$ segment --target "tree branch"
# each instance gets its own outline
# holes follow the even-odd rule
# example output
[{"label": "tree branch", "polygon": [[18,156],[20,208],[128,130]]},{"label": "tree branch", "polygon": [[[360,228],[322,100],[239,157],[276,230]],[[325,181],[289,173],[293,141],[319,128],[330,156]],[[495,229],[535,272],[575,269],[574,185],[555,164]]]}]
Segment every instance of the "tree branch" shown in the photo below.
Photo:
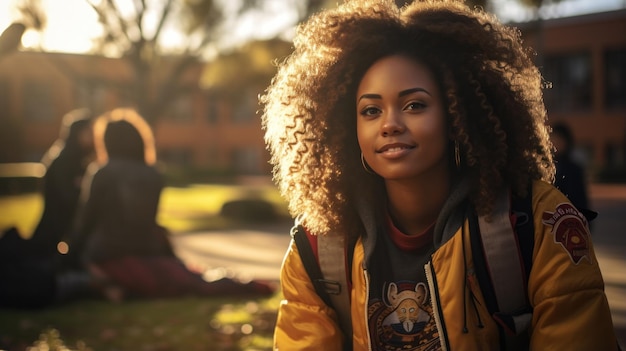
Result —
[{"label": "tree branch", "polygon": [[155,43],[156,43],[159,36],[162,31],[165,22],[171,11],[172,4],[172,0],[168,0],[165,6],[164,6],[162,14],[157,27],[155,31],[154,35],[151,41]]},{"label": "tree branch", "polygon": [[[117,21],[121,32],[129,42],[133,42],[133,41],[129,36],[128,31],[128,27],[121,13],[115,4],[116,3],[112,0],[107,0],[106,2],[108,5],[111,13]],[[139,26],[139,28],[141,34],[141,29]]]}]

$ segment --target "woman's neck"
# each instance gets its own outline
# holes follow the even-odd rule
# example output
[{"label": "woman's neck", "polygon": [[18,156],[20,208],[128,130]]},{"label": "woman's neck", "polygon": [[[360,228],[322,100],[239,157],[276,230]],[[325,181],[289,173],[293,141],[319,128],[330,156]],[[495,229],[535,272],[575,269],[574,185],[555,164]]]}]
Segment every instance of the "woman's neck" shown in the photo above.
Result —
[{"label": "woman's neck", "polygon": [[386,187],[389,213],[396,227],[408,235],[416,235],[423,232],[436,221],[440,211],[449,195],[451,184],[449,176],[433,178],[429,181],[386,181]]}]

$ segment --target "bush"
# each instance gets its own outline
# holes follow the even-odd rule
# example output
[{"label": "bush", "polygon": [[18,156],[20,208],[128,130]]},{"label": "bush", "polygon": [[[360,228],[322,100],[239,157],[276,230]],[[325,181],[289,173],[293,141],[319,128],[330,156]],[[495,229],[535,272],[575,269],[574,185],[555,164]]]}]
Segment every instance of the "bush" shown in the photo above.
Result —
[{"label": "bush", "polygon": [[220,213],[221,216],[231,219],[249,222],[270,221],[276,220],[278,216],[277,215],[273,205],[265,200],[255,199],[240,199],[226,202],[222,206]]}]

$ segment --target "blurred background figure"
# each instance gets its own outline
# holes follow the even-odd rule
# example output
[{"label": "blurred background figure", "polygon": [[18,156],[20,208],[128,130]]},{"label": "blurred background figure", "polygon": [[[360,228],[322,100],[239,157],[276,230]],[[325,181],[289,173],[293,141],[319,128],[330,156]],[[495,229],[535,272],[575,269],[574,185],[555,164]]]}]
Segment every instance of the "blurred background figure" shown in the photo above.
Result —
[{"label": "blurred background figure", "polygon": [[85,178],[81,198],[81,207],[75,231],[71,241],[71,250],[73,255],[78,255],[90,262],[97,262],[120,256],[142,254],[161,254],[163,249],[163,243],[155,239],[154,231],[160,195],[164,185],[159,172],[154,166],[156,159],[153,136],[149,126],[135,111],[127,109],[117,109],[98,118],[94,126],[96,155],[97,161],[90,166]]},{"label": "blurred background figure", "polygon": [[588,221],[593,220],[598,214],[591,210],[589,201],[587,180],[585,170],[581,164],[574,158],[575,141],[570,127],[564,123],[556,123],[552,125],[551,139],[556,150],[554,157],[556,168],[556,172],[554,185],[564,194],[568,197],[571,202],[575,206],[584,214]]},{"label": "blurred background figure", "polygon": [[82,290],[86,284],[82,274],[65,273],[63,283],[59,284],[62,257],[58,249],[59,243],[67,237],[74,221],[83,176],[89,163],[94,159],[91,112],[86,109],[77,109],[69,112],[63,117],[62,124],[58,138],[44,155],[42,162],[47,169],[43,179],[43,192],[44,207],[39,223],[29,239],[25,239],[15,227],[8,229],[0,239],[0,306],[27,308],[39,308],[55,303],[59,286],[70,284],[73,289],[78,288]]},{"label": "blurred background figure", "polygon": [[105,298],[116,301],[129,297],[170,297],[184,295],[205,295],[270,294],[273,290],[261,283],[251,282],[245,284],[228,279],[211,282],[204,281],[199,273],[191,271],[175,256],[166,229],[157,224],[156,220],[161,192],[164,185],[161,174],[155,166],[156,156],[153,133],[146,121],[133,109],[119,108],[102,115],[94,123],[94,142],[97,160],[88,170],[84,181],[76,226],[70,245],[69,257],[80,261],[88,272],[98,281],[97,285]]},{"label": "blurred background figure", "polygon": [[73,223],[81,187],[83,176],[88,166],[94,159],[94,152],[92,122],[92,113],[87,109],[76,109],[66,114],[63,119],[59,137],[48,150],[41,161],[47,169],[43,179],[43,189],[44,209],[40,220],[31,238],[31,242],[36,249],[43,254],[56,253],[58,243],[65,239]]}]

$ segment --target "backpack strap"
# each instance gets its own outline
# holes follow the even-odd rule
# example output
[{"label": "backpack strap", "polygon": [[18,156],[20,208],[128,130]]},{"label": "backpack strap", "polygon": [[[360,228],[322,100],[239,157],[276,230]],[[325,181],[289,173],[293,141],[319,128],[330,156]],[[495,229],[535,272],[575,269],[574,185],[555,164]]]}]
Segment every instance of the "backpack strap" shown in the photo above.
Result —
[{"label": "backpack strap", "polygon": [[295,225],[291,230],[291,235],[298,249],[299,255],[306,271],[318,295],[328,306],[332,306],[330,297],[323,282],[324,280],[317,259],[316,254],[313,250],[306,231],[301,225]]},{"label": "backpack strap", "polygon": [[[327,306],[333,308],[337,315],[339,323],[345,337],[345,349],[351,349],[352,337],[352,326],[350,310],[350,286],[348,282],[348,268],[349,264],[346,253],[345,239],[341,236],[332,234],[317,236],[312,235],[299,224],[292,228],[291,234],[294,240],[306,271],[310,278],[317,293]],[[312,246],[312,241],[316,241],[317,247],[316,253]]]},{"label": "backpack strap", "polygon": [[523,198],[512,197],[509,191],[503,191],[497,199],[491,217],[491,222],[482,217],[470,222],[470,234],[480,234],[471,236],[473,257],[475,262],[477,276],[486,300],[487,306],[493,317],[502,329],[504,333],[503,337],[507,350],[513,345],[518,345],[528,342],[527,331],[532,319],[532,311],[527,295],[528,276],[532,265],[532,255],[534,244],[534,225],[532,219],[532,193]]},{"label": "backpack strap", "polygon": [[491,217],[491,221],[487,221],[484,216],[480,216],[478,219],[484,254],[487,262],[487,268],[492,281],[499,313],[513,314],[526,306],[526,287],[525,270],[522,259],[514,259],[521,256],[516,233],[513,229],[510,213],[510,198],[507,192],[503,192],[497,199]]},{"label": "backpack strap", "polygon": [[334,232],[327,235],[316,236],[318,243],[318,259],[321,271],[325,278],[323,282],[326,286],[329,295],[332,302],[331,306],[335,309],[342,329],[346,337],[351,344],[352,336],[352,322],[350,310],[350,285],[348,282],[349,271],[346,253],[345,238],[341,235],[334,235]]}]

